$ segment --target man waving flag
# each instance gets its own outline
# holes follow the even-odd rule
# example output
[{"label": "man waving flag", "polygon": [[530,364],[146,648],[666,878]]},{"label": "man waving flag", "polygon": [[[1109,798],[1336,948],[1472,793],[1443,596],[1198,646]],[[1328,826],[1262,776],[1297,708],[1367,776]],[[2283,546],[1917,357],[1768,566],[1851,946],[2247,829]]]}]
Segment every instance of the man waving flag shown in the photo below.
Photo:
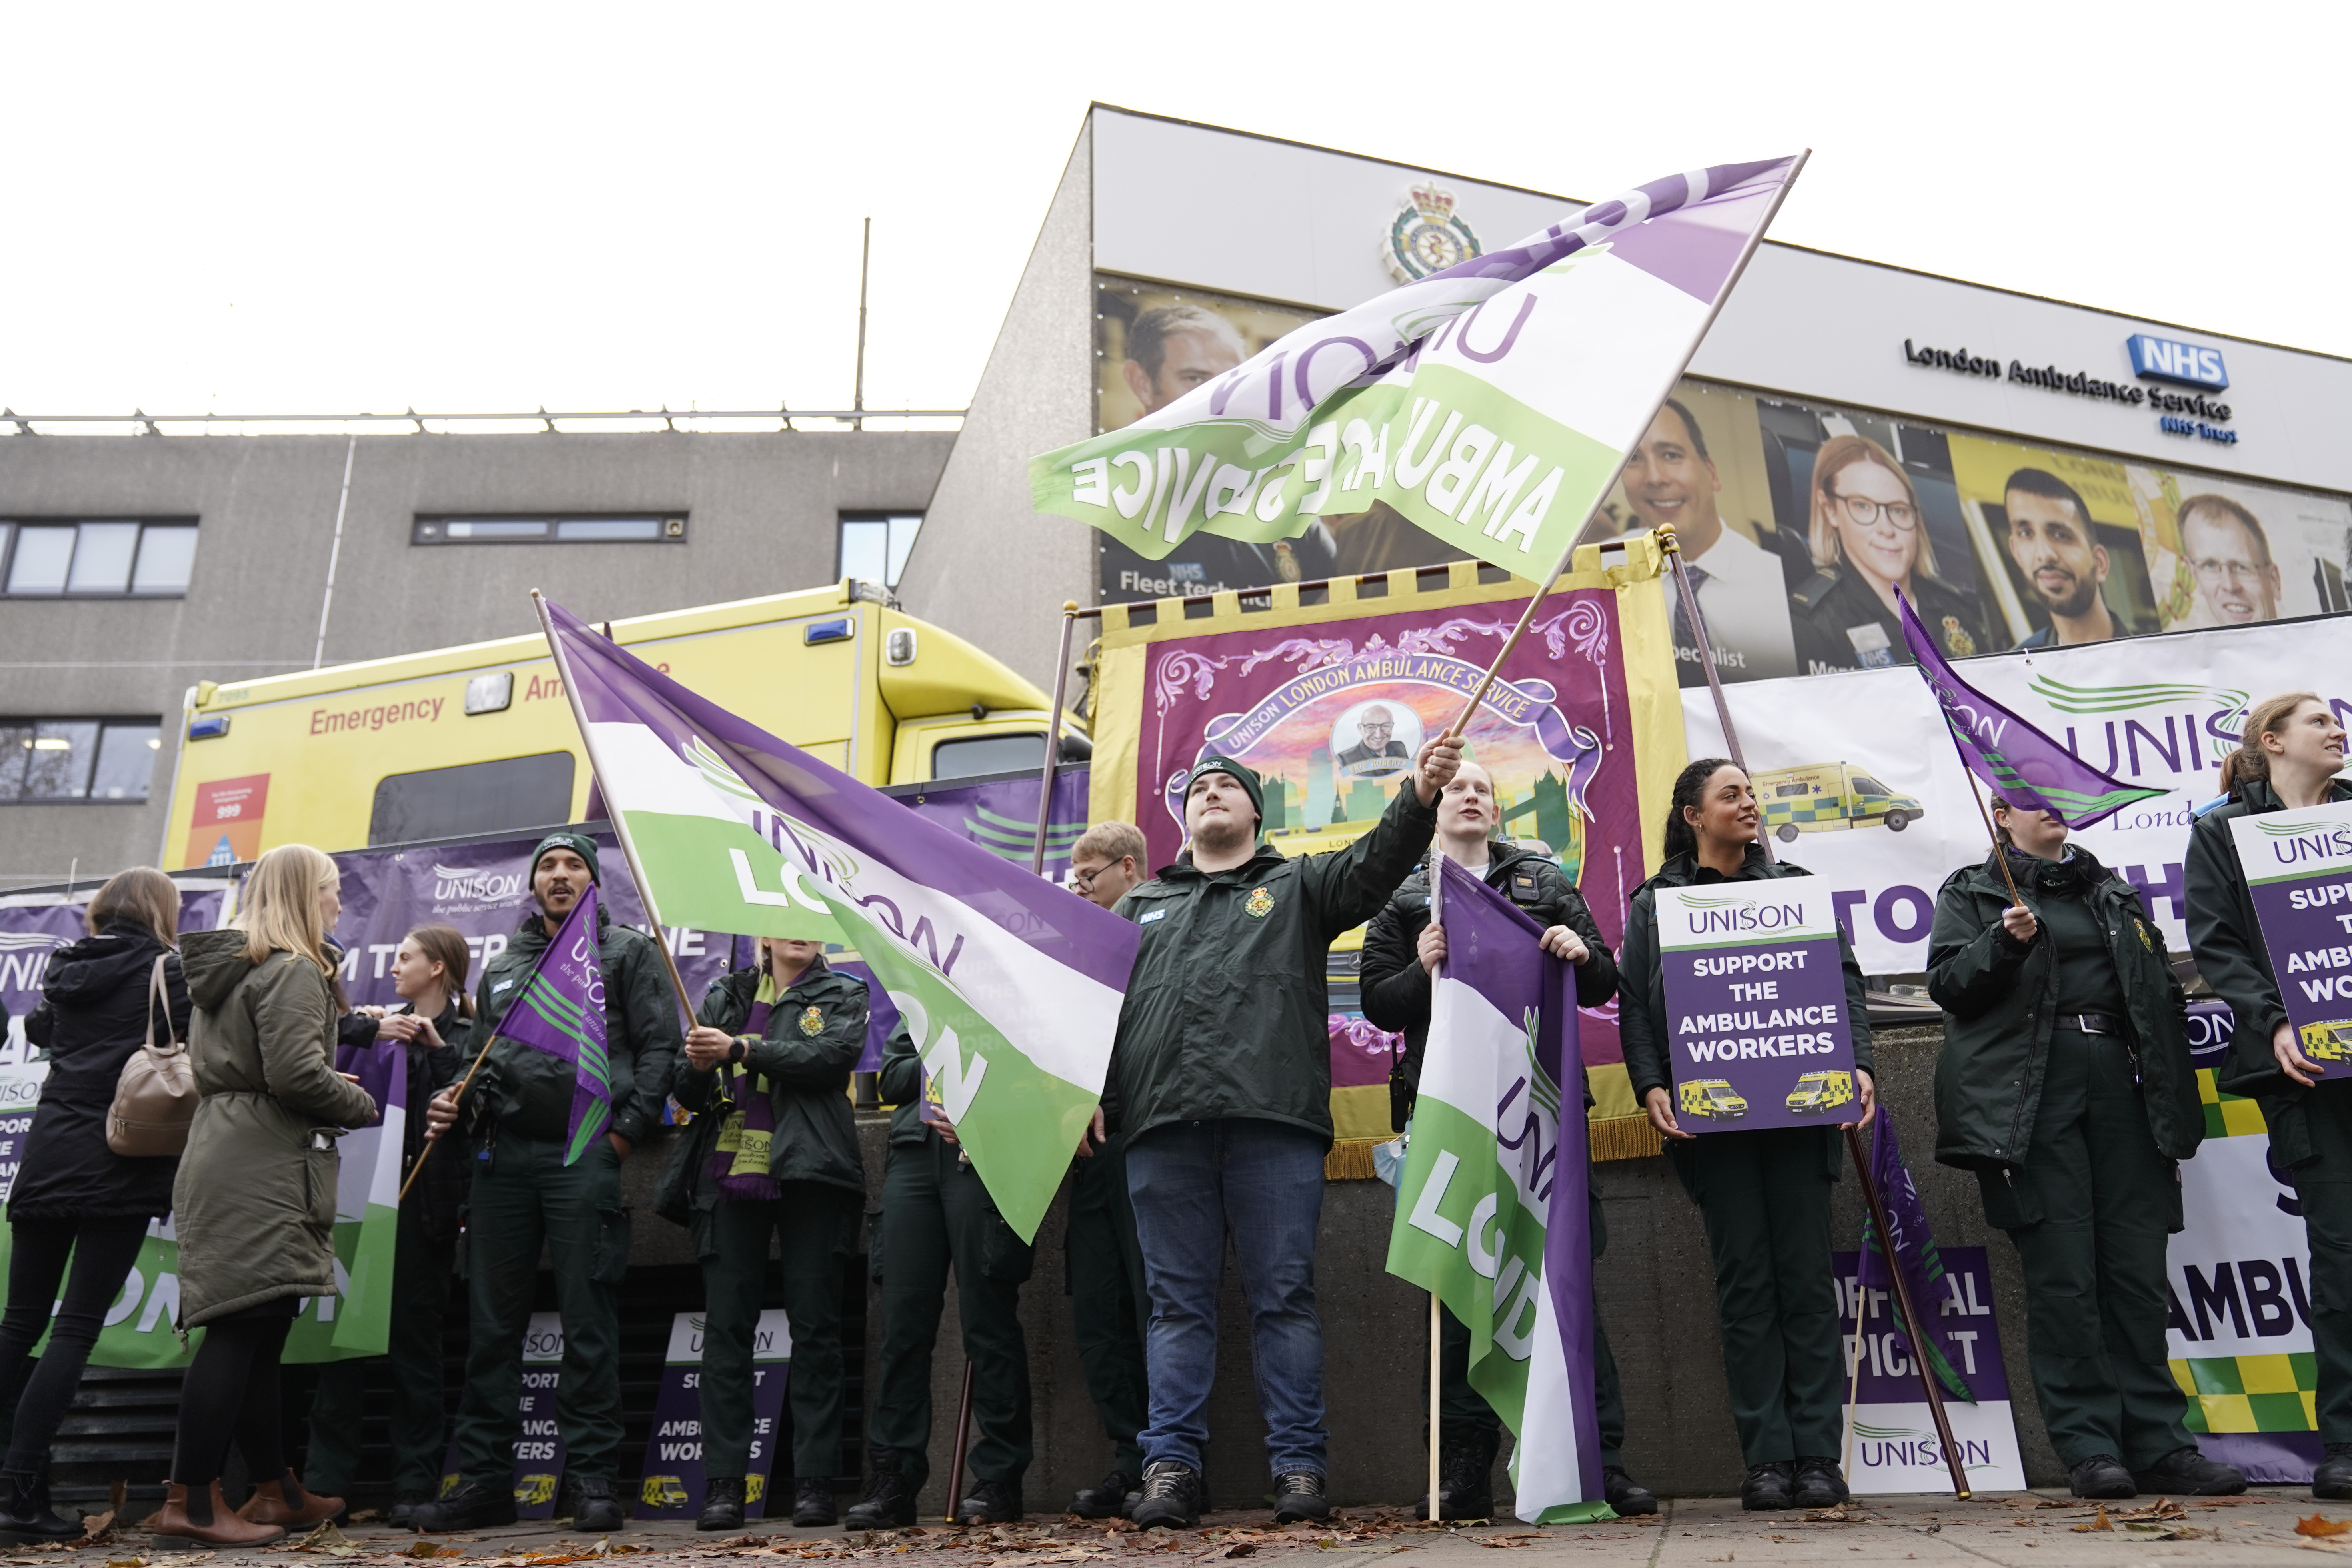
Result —
[{"label": "man waving flag", "polygon": [[1301,535],[1324,518],[1364,513],[1383,502],[1456,549],[1534,580],[1560,559],[1681,374],[1804,160],[1789,157],[1708,167],[1653,181],[1528,237],[1294,331],[1245,363],[1129,426],[1031,460],[1034,507],[1102,529],[1149,559],[1162,559],[1196,531],[1262,544]]},{"label": "man waving flag", "polygon": [[576,1077],[562,1163],[572,1165],[610,1128],[612,1117],[604,983],[597,931],[598,890],[592,879],[546,950],[523,990],[503,1016],[498,1032],[503,1037],[573,1064]]},{"label": "man waving flag", "polygon": [[1025,1240],[1033,1238],[1100,1096],[1121,1000],[1138,943],[1135,926],[971,843],[692,692],[599,635],[559,605],[538,601],[599,783],[625,845],[669,845],[667,855],[643,858],[649,901],[667,914],[687,902],[697,882],[736,888],[751,842],[782,868],[776,896],[820,900],[897,1004],[949,1117],[1005,1221]]},{"label": "man waving flag", "polygon": [[1519,1519],[1551,1524],[1615,1517],[1605,1501],[1595,1389],[1585,1121],[1579,1104],[1561,1115],[1563,1084],[1581,1089],[1575,1004],[1566,965],[1539,950],[1540,927],[1452,859],[1442,856],[1432,921],[1442,910],[1447,953],[1433,987],[1430,1029],[1388,1261],[1389,1271],[1433,1291],[1471,1331],[1469,1380],[1517,1436],[1510,1468]]}]

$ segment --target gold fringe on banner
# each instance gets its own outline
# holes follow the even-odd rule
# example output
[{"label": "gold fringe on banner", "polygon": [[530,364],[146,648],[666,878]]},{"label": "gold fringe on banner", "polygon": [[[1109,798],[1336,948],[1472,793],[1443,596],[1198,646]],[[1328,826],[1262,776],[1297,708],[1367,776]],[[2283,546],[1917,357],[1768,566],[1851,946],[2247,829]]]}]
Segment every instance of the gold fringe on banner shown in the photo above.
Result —
[{"label": "gold fringe on banner", "polygon": [[1643,1115],[1597,1120],[1589,1123],[1590,1158],[1594,1163],[1653,1156],[1661,1153],[1662,1136]]},{"label": "gold fringe on banner", "polygon": [[1333,1182],[1376,1179],[1372,1157],[1373,1149],[1389,1139],[1343,1139],[1334,1142],[1325,1159],[1325,1180]]}]

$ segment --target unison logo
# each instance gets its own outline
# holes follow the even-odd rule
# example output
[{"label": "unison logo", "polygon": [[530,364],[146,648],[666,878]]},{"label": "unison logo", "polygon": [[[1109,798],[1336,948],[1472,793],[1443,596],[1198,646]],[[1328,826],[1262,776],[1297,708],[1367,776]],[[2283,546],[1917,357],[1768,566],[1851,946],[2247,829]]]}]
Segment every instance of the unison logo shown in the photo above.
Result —
[{"label": "unison logo", "polygon": [[512,900],[520,895],[523,879],[521,873],[501,873],[446,867],[437,863],[435,867],[436,884],[434,897],[437,900],[461,900],[494,902]]},{"label": "unison logo", "polygon": [[1753,900],[1742,900],[1729,907],[1691,908],[1686,910],[1690,932],[1695,935],[1794,929],[1805,925],[1804,910],[1800,904],[1769,904]]}]

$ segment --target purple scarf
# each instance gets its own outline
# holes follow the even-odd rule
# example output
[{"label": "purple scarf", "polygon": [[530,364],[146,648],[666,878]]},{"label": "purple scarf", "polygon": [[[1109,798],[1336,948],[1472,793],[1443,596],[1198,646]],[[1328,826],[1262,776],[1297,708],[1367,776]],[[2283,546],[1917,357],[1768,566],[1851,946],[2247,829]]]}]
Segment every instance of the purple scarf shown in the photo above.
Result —
[{"label": "purple scarf", "polygon": [[[761,1080],[740,1065],[722,1070],[732,1107],[724,1114],[717,1144],[709,1157],[709,1174],[717,1182],[722,1200],[773,1201],[781,1198],[781,1185],[769,1172],[775,1118],[772,1096]],[[753,1003],[740,1034],[762,1038],[774,1004],[765,997]],[[772,983],[763,978],[760,991],[768,992]]]}]

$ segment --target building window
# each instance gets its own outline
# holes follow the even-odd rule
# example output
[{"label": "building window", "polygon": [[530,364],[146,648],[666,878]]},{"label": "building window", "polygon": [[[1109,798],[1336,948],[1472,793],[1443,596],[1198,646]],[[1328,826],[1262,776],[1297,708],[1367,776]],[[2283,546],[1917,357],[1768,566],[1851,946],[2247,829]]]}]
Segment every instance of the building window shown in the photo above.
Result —
[{"label": "building window", "polygon": [[895,590],[923,521],[921,513],[868,514],[843,514],[840,519],[839,545],[835,580],[849,578],[876,582]]},{"label": "building window", "polygon": [[0,522],[0,577],[7,595],[20,597],[89,597],[182,596],[187,592],[198,530],[194,521],[75,521],[18,520]]},{"label": "building window", "polygon": [[638,514],[598,516],[574,515],[495,516],[420,515],[413,521],[412,543],[419,545],[539,544],[594,542],[684,542],[688,536],[686,516]]},{"label": "building window", "polygon": [[142,802],[148,798],[163,729],[156,718],[105,719],[0,718],[0,803],[109,801]]}]

